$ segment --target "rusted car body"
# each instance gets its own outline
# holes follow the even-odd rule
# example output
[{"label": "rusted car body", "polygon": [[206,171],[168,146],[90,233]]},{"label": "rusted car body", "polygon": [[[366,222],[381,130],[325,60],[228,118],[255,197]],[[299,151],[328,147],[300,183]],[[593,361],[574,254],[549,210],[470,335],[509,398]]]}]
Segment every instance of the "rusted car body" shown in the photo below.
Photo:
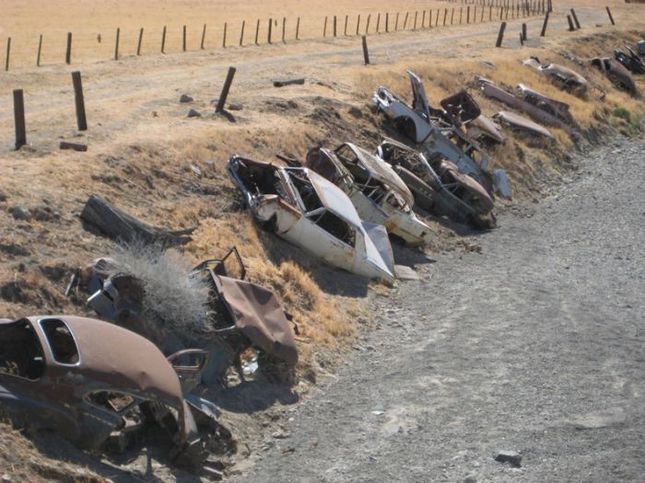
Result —
[{"label": "rusted car body", "polygon": [[581,95],[586,94],[588,86],[587,80],[582,76],[573,70],[561,65],[553,63],[541,64],[537,57],[531,57],[523,61],[523,64],[531,68],[548,77],[551,81],[562,89]]},{"label": "rusted car body", "polygon": [[397,173],[406,183],[414,195],[415,205],[427,211],[447,216],[459,222],[467,221],[479,227],[491,228],[494,224],[494,217],[491,212],[494,206],[493,200],[484,188],[471,177],[460,173],[455,165],[449,161],[443,160],[437,160],[431,165],[422,153],[394,140],[385,138],[380,145],[377,152],[380,158],[391,165]]},{"label": "rusted car body", "polygon": [[553,140],[555,139],[551,132],[543,126],[536,123],[524,117],[509,111],[499,111],[494,117],[498,122],[512,130],[521,131],[527,133],[544,137]]},{"label": "rusted car body", "polygon": [[385,162],[362,148],[350,143],[344,143],[333,151],[322,148],[311,149],[306,156],[305,166],[325,177],[345,192],[355,206],[360,218],[369,222],[385,226],[387,231],[413,246],[425,245],[432,239],[432,232],[430,227],[416,216],[412,209],[415,200],[409,188],[396,172]]},{"label": "rusted car body", "polygon": [[614,49],[614,58],[627,69],[634,74],[645,74],[645,64],[638,54],[630,47],[626,46],[627,53],[620,49]]},{"label": "rusted car body", "polygon": [[[488,97],[498,100],[507,105],[525,113],[532,117],[535,121],[560,128],[564,130],[573,137],[578,137],[579,133],[576,129],[557,116],[564,112],[568,112],[568,110],[562,111],[558,104],[545,103],[544,100],[549,98],[540,94],[539,97],[535,97],[536,91],[527,91],[528,87],[522,86],[524,90],[524,95],[528,96],[528,100],[493,84],[490,80],[480,77],[479,81],[483,94]],[[522,89],[519,89],[520,95],[522,95]]]},{"label": "rusted car body", "polygon": [[[218,302],[225,308],[227,325],[218,325],[216,331],[226,339],[229,333],[239,341],[238,333],[245,339],[235,347],[239,353],[249,347],[254,347],[264,352],[269,356],[285,363],[292,369],[298,361],[298,353],[293,331],[280,302],[275,293],[257,284],[245,280],[246,272],[237,250],[233,248],[221,259],[206,260],[192,270],[190,277],[205,276],[211,288],[211,303]],[[236,272],[239,278],[231,276],[228,262],[229,258],[238,265]]]},{"label": "rusted car body", "polygon": [[569,105],[565,103],[547,96],[521,83],[516,86],[516,92],[520,98],[557,118],[578,132],[580,127],[571,114]]},{"label": "rusted car body", "polygon": [[383,279],[390,282],[394,279],[392,268],[386,263],[387,255],[380,251],[368,232],[373,228],[362,222],[351,201],[343,191],[325,178],[306,168],[276,166],[269,163],[251,160],[234,155],[227,164],[228,173],[243,194],[250,211],[261,226],[332,265],[366,277]]},{"label": "rusted car body", "polygon": [[490,146],[498,144],[504,144],[506,141],[506,137],[499,126],[490,118],[482,114],[465,124],[467,135],[471,138],[476,140],[484,145]]},{"label": "rusted car body", "polygon": [[[398,130],[415,142],[428,160],[439,158],[451,161],[461,173],[471,176],[492,195],[494,191],[503,197],[511,197],[510,186],[504,170],[496,170],[495,176],[489,169],[490,159],[477,143],[464,129],[463,124],[477,117],[481,113],[473,98],[464,91],[441,101],[445,109],[435,109],[430,106],[421,80],[412,72],[408,70],[413,96],[412,107],[408,106],[404,101],[384,87],[379,87],[373,97],[378,110],[390,120]],[[504,180],[500,185],[495,180]]]},{"label": "rusted car body", "polygon": [[640,97],[640,92],[630,72],[622,65],[617,61],[607,57],[602,58],[593,58],[590,64],[598,69],[618,88],[627,92],[634,97]]},{"label": "rusted car body", "polygon": [[0,401],[11,414],[37,428],[55,430],[83,448],[100,449],[111,440],[133,432],[152,420],[171,431],[174,445],[171,455],[175,461],[187,464],[199,464],[206,456],[204,448],[205,442],[198,429],[196,417],[213,419],[216,408],[206,412],[198,410],[198,406],[208,406],[207,402],[199,401],[192,402],[185,398],[176,372],[160,351],[148,340],[130,331],[109,323],[87,318],[68,316],[35,316],[12,321],[4,319],[0,321]]}]

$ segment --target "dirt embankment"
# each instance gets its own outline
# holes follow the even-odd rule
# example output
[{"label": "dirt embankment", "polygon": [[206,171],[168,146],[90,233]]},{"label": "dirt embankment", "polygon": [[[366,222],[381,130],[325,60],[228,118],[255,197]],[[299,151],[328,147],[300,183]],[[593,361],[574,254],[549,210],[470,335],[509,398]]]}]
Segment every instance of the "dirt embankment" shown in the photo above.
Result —
[{"label": "dirt embankment", "polygon": [[[332,145],[350,139],[373,149],[383,134],[391,134],[369,107],[369,96],[380,83],[406,96],[405,68],[413,68],[423,77],[432,103],[472,81],[476,73],[513,86],[519,79],[572,104],[572,111],[585,130],[586,137],[576,149],[588,149],[616,129],[630,134],[641,127],[643,107],[612,88],[600,75],[562,56],[570,51],[583,60],[598,52],[608,53],[625,39],[636,40],[638,32],[618,33],[603,27],[594,35],[579,31],[566,40],[559,36],[532,42],[522,52],[514,47],[495,52],[481,44],[481,38],[494,38],[495,26],[479,26],[479,30],[457,28],[450,33],[410,32],[371,39],[373,66],[357,68],[357,47],[349,40],[269,47],[265,50],[237,49],[232,52],[200,53],[88,65],[84,72],[90,131],[80,134],[75,131],[68,74],[64,67],[45,67],[36,75],[16,73],[0,80],[1,85],[26,88],[30,146],[18,152],[5,151],[1,159],[0,225],[7,227],[0,235],[0,315],[10,317],[40,313],[71,313],[92,315],[87,308],[61,295],[70,270],[114,249],[112,243],[83,229],[77,216],[90,193],[102,194],[124,210],[149,222],[179,228],[198,226],[191,243],[182,248],[184,255],[194,262],[222,254],[231,244],[240,247],[251,278],[274,288],[301,328],[301,384],[293,390],[266,384],[210,392],[225,410],[225,420],[240,441],[237,462],[249,455],[244,443],[255,439],[285,413],[286,407],[307,393],[317,378],[335,368],[351,346],[351,340],[362,324],[369,324],[367,296],[369,289],[386,296],[391,291],[326,267],[295,249],[257,230],[241,205],[241,199],[225,176],[223,165],[233,151],[260,159],[273,159],[277,152],[302,158],[309,144]],[[515,134],[493,157],[511,176],[518,200],[540,199],[549,182],[570,172],[573,166],[567,153],[575,146],[563,132],[556,132],[558,143],[546,145]],[[169,479],[186,475],[171,469],[155,454],[150,464],[142,451],[128,461],[92,459],[70,447],[35,440],[44,453],[79,463],[106,477],[146,474],[149,463],[156,478]],[[596,95],[581,100],[558,90],[518,61],[530,55],[570,65],[609,93],[602,101]],[[455,234],[469,231],[437,219],[428,219],[438,237],[426,254],[405,249],[396,250],[403,259],[419,266],[442,250],[478,251],[479,238],[464,239]],[[242,111],[231,111],[234,121],[212,114],[211,99],[221,85],[213,80],[213,71],[224,73],[234,54],[238,70],[231,101],[242,105]],[[55,147],[59,138],[89,143],[88,153],[59,152]],[[306,76],[307,84],[280,89],[269,87],[272,77]],[[10,108],[1,101],[0,129],[11,133]],[[475,94],[487,115],[502,108]],[[200,110],[202,118],[185,118],[188,108]],[[184,92],[195,98],[189,105],[177,102]],[[421,63],[419,55],[438,59],[436,64]],[[592,23],[597,15],[578,13]],[[540,22],[535,19],[528,27],[536,30]],[[501,209],[513,210],[513,205],[501,204]]]}]

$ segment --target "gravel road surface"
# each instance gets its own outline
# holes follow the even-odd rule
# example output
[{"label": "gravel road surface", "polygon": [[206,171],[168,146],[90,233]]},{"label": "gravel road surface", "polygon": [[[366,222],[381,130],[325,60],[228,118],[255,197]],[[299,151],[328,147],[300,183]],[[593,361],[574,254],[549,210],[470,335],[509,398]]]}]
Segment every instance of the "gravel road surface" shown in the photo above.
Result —
[{"label": "gravel road surface", "polygon": [[[375,299],[376,327],[358,340],[349,362],[309,400],[295,409],[285,429],[267,440],[248,473],[236,476],[241,481],[442,481],[645,481],[645,262],[642,245],[645,240],[644,141],[617,140],[579,161],[580,169],[553,190],[541,203],[519,206],[500,218],[499,228],[476,239],[483,251],[437,254],[437,263],[425,265],[422,281],[403,283],[392,297]],[[492,459],[498,450],[517,451],[522,457],[520,468]]]}]

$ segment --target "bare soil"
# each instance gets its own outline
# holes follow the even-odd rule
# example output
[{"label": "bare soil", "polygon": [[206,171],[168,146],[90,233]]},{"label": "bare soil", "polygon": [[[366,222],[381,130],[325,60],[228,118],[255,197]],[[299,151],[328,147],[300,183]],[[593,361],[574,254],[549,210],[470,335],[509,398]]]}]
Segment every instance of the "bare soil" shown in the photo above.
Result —
[{"label": "bare soil", "polygon": [[[645,199],[638,195],[645,172],[642,141],[619,140],[575,161],[578,168],[541,202],[517,205],[499,218],[499,229],[476,239],[482,252],[448,252],[435,255],[436,263],[423,265],[423,281],[406,283],[389,298],[374,297],[374,327],[363,333],[346,365],[317,389],[315,397],[295,409],[279,433],[256,445],[254,466],[238,475],[240,481],[461,481],[476,481],[642,481],[645,477],[645,338],[644,325],[645,259],[640,245],[645,236]],[[521,468],[493,461],[497,450],[515,450],[522,455]]]}]

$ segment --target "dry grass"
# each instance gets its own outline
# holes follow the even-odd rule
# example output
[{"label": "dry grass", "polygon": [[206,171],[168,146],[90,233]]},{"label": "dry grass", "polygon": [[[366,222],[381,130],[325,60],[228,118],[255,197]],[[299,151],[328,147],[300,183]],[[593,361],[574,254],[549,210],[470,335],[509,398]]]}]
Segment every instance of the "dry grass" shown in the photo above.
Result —
[{"label": "dry grass", "polygon": [[99,476],[89,469],[62,461],[49,458],[39,451],[33,443],[18,431],[14,429],[10,423],[3,422],[4,418],[0,418],[0,477],[5,481],[27,481],[37,483],[50,481],[99,482],[109,481]]},{"label": "dry grass", "polygon": [[412,26],[413,12],[419,11],[418,23],[421,24],[421,10],[446,5],[438,1],[398,0],[394,3],[383,0],[335,0],[331,2],[304,2],[300,0],[250,0],[242,2],[195,0],[112,0],[91,2],[80,0],[4,0],[3,14],[0,20],[0,38],[12,37],[12,57],[16,65],[35,65],[39,34],[44,34],[43,63],[62,63],[64,59],[67,32],[73,32],[73,58],[75,63],[114,58],[116,28],[120,28],[120,55],[133,55],[136,51],[140,27],[144,29],[142,53],[159,53],[163,26],[167,26],[166,52],[177,52],[182,50],[182,27],[187,25],[187,50],[197,50],[200,46],[203,24],[207,24],[205,49],[221,48],[223,41],[224,22],[227,22],[227,45],[239,45],[242,21],[245,21],[244,45],[252,44],[255,39],[256,20],[261,20],[259,43],[266,43],[269,18],[276,19],[273,28],[273,41],[279,43],[282,33],[282,18],[287,17],[286,39],[295,38],[296,19],[300,17],[299,39],[322,37],[325,16],[329,16],[328,36],[332,29],[331,16],[338,15],[338,33],[343,35],[345,15],[349,15],[348,34],[356,34],[357,15],[362,15],[361,31],[365,29],[367,15],[371,14],[370,30],[375,29],[377,12],[382,12],[381,29],[383,31],[385,11],[391,12],[390,25],[394,26],[396,12],[401,12],[399,27],[403,25],[405,12],[410,12],[408,28]]}]

